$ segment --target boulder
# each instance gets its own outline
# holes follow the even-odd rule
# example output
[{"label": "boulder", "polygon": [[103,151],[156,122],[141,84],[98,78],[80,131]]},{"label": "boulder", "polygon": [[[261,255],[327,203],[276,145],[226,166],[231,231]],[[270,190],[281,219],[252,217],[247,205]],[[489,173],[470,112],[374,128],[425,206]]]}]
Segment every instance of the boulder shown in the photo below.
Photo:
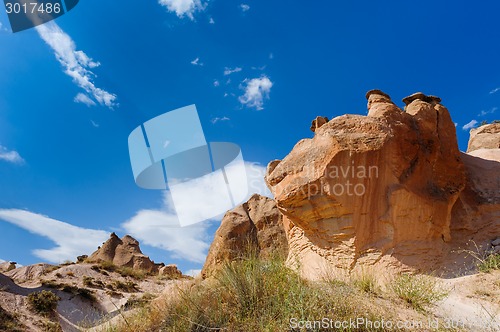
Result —
[{"label": "boulder", "polygon": [[245,203],[227,212],[223,218],[220,226],[210,247],[207,258],[201,273],[202,277],[206,278],[211,276],[224,265],[225,262],[235,260],[243,257],[246,251],[250,250],[255,251],[258,256],[264,259],[274,255],[279,255],[286,257],[288,251],[288,247],[281,213],[278,210],[274,201],[269,198],[255,194]]}]

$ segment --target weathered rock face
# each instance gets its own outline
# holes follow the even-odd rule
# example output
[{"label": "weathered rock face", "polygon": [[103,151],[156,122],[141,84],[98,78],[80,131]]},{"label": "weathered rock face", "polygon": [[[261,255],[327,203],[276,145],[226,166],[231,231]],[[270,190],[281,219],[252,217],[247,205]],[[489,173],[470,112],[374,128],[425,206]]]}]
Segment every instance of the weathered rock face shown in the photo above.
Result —
[{"label": "weathered rock face", "polygon": [[402,268],[431,269],[437,266],[450,248],[452,209],[466,185],[466,169],[461,159],[455,133],[455,127],[446,108],[440,104],[440,98],[419,93],[406,98],[404,112],[393,103],[388,95],[378,90],[371,90],[367,95],[369,112],[368,116],[344,115],[333,119],[316,130],[314,138],[301,140],[281,162],[273,161],[268,167],[266,181],[274,195],[278,208],[283,215],[289,244],[289,263],[298,262],[306,276],[315,277],[333,268],[353,270],[366,265],[382,264],[387,267]]},{"label": "weathered rock face", "polygon": [[247,249],[252,248],[256,250],[260,257],[265,258],[275,254],[280,254],[286,257],[288,250],[287,242],[281,214],[276,207],[275,203],[272,199],[255,194],[249,200],[249,201],[227,212],[224,217],[212,243],[204,266],[201,274],[205,278],[210,276],[226,262],[237,259],[242,256]]},{"label": "weathered rock face", "polygon": [[158,271],[164,264],[156,264],[143,254],[139,246],[139,242],[127,234],[121,239],[114,233],[112,233],[109,239],[88,258],[88,262],[97,262],[102,261],[111,262],[117,266],[122,267],[130,267],[135,269],[139,269],[152,272]]},{"label": "weathered rock face", "polygon": [[494,123],[492,124],[484,125],[478,128],[472,129],[470,132],[470,138],[467,151],[468,153],[479,149],[500,149],[500,123]]},{"label": "weathered rock face", "polygon": [[16,267],[16,262],[3,262],[5,263],[0,263],[0,273],[8,272],[15,269]]}]

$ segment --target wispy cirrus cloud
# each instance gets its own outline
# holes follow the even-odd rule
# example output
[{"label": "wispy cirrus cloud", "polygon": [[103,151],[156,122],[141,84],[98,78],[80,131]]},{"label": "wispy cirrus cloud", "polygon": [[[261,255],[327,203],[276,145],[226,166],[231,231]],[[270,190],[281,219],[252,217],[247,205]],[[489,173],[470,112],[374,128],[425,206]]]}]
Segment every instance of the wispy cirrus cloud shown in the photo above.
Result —
[{"label": "wispy cirrus cloud", "polygon": [[494,89],[489,92],[489,94],[494,94],[498,92],[499,90],[500,92],[500,87],[498,87]]},{"label": "wispy cirrus cloud", "polygon": [[190,62],[192,65],[197,66],[201,66],[205,65],[201,62],[200,61],[199,57],[196,58]]},{"label": "wispy cirrus cloud", "polygon": [[81,103],[89,107],[97,105],[96,104],[96,103],[84,93],[79,93],[75,96],[74,101],[74,102],[79,103]]},{"label": "wispy cirrus cloud", "polygon": [[258,110],[263,110],[263,104],[265,99],[269,99],[271,89],[274,84],[266,75],[263,75],[259,78],[247,79],[242,82],[241,88],[245,91],[243,95],[238,98],[241,104],[246,106],[255,108]]},{"label": "wispy cirrus cloud", "polygon": [[495,113],[498,109],[498,107],[494,107],[488,110],[483,110],[477,115],[480,116],[486,116],[486,115]]},{"label": "wispy cirrus cloud", "polygon": [[225,116],[221,117],[216,117],[211,119],[212,124],[217,124],[215,123],[226,121],[230,121],[230,118],[228,117]]},{"label": "wispy cirrus cloud", "polygon": [[69,260],[74,260],[78,255],[89,254],[96,250],[99,245],[109,237],[109,233],[105,231],[82,228],[63,222],[56,220],[40,214],[33,213],[29,211],[16,209],[0,209],[0,219],[22,228],[34,234],[48,238],[56,244],[56,247],[49,249],[33,249],[34,255],[51,263],[60,263]]},{"label": "wispy cirrus cloud", "polygon": [[230,75],[234,73],[241,72],[242,70],[242,68],[241,67],[237,67],[233,68],[226,67],[224,71],[224,75],[226,76]]},{"label": "wispy cirrus cloud", "polygon": [[465,124],[462,128],[464,130],[469,130],[473,128],[477,125],[478,121],[477,121],[474,119],[469,122],[470,123]]},{"label": "wispy cirrus cloud", "polygon": [[244,12],[248,11],[250,8],[251,7],[247,4],[240,4],[240,9]]},{"label": "wispy cirrus cloud", "polygon": [[118,96],[103,89],[97,87],[93,81],[96,76],[91,70],[101,65],[95,61],[82,51],[77,49],[75,43],[70,36],[63,31],[55,22],[49,22],[36,27],[38,34],[53,51],[57,59],[63,67],[64,72],[73,79],[74,83],[85,91],[89,95],[93,97],[96,102],[111,109],[119,105],[116,102]]},{"label": "wispy cirrus cloud", "polygon": [[199,0],[159,0],[158,3],[163,6],[167,8],[168,11],[173,12],[180,18],[182,18],[185,16],[194,21],[194,13],[198,11],[204,11],[207,5],[203,3]]},{"label": "wispy cirrus cloud", "polygon": [[7,148],[1,145],[0,146],[0,161],[3,161],[8,162],[14,164],[23,164],[26,162],[25,161],[20,155],[17,151],[7,149]]}]

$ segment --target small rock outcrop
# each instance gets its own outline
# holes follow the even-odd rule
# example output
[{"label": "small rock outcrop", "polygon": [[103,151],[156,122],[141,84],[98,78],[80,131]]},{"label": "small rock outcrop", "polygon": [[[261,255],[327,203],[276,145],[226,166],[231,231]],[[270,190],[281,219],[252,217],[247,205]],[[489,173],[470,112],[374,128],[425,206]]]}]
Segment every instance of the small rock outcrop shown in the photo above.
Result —
[{"label": "small rock outcrop", "polygon": [[329,121],[327,117],[318,116],[319,117],[315,117],[317,118],[313,120],[310,129],[313,133],[314,132],[319,128],[325,124]]},{"label": "small rock outcrop", "polygon": [[0,273],[8,272],[12,270],[16,269],[16,262],[2,262],[4,263],[0,263]]},{"label": "small rock outcrop", "polygon": [[109,239],[90,256],[87,259],[88,262],[111,262],[115,265],[121,267],[129,267],[135,269],[139,269],[151,272],[157,272],[164,264],[156,264],[148,257],[143,254],[139,246],[139,242],[135,239],[128,235],[124,236],[121,240],[115,233],[112,233]]},{"label": "small rock outcrop", "polygon": [[169,264],[164,266],[159,269],[159,276],[166,277],[170,279],[177,279],[182,277],[183,275],[181,271],[179,269],[178,271],[177,265],[173,264]]},{"label": "small rock outcrop", "polygon": [[500,149],[500,123],[493,123],[491,124],[483,125],[470,131],[470,137],[467,152],[469,153],[476,150],[483,149]]},{"label": "small rock outcrop", "polygon": [[202,277],[206,278],[210,276],[222,266],[225,262],[234,260],[240,258],[248,249],[255,250],[260,257],[265,258],[277,254],[285,257],[288,253],[288,248],[286,236],[281,213],[278,210],[274,201],[269,198],[255,194],[245,203],[227,212],[224,217],[209,250],[207,258],[201,273]]}]

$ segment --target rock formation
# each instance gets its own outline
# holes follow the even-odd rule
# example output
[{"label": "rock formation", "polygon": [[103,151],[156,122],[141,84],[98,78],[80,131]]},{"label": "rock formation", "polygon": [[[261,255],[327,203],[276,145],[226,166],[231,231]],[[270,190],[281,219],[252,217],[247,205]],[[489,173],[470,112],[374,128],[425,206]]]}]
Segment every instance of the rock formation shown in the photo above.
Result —
[{"label": "rock formation", "polygon": [[319,117],[315,117],[317,118],[313,120],[310,129],[313,133],[314,132],[323,125],[327,123],[329,121],[327,117],[318,116]]},{"label": "rock formation", "polygon": [[0,263],[0,273],[8,272],[12,270],[16,269],[16,262],[3,262],[5,263]]},{"label": "rock formation", "polygon": [[288,247],[281,214],[278,210],[275,203],[272,199],[255,194],[245,203],[227,212],[224,217],[212,243],[204,266],[201,274],[205,278],[210,276],[226,262],[237,259],[243,255],[247,249],[255,250],[260,257],[265,258],[275,254],[286,256],[288,252]]},{"label": "rock formation", "polygon": [[[492,233],[498,235],[500,220],[498,213],[498,162],[481,159],[479,164],[459,153],[454,124],[440,98],[417,93],[404,99],[405,107],[404,111],[395,105],[387,94],[377,89],[367,92],[369,116],[346,115],[335,118],[316,129],[314,138],[301,140],[283,160],[270,162],[265,179],[275,198],[278,209],[282,213],[289,246],[288,263],[298,262],[305,275],[313,278],[332,269],[354,270],[359,268],[382,265],[389,268],[431,270],[440,268],[453,249],[464,248],[466,239],[474,239],[480,242],[490,241]],[[494,177],[484,182],[484,173],[477,168],[487,169]],[[486,204],[479,208],[477,199]],[[470,210],[476,213],[472,218]]]},{"label": "rock formation", "polygon": [[467,151],[468,153],[479,149],[500,149],[500,123],[492,123],[494,124],[489,124],[470,130],[470,138]]},{"label": "rock formation", "polygon": [[139,246],[139,242],[127,234],[121,239],[114,233],[112,233],[109,239],[90,256],[87,260],[89,262],[111,262],[117,266],[122,267],[131,267],[129,268],[139,269],[151,272],[157,272],[164,264],[156,264],[143,254]]},{"label": "rock formation", "polygon": [[178,271],[177,265],[173,264],[169,264],[164,266],[159,269],[159,275],[163,277],[166,277],[170,279],[177,279],[182,277],[183,275],[181,271],[179,269]]}]

